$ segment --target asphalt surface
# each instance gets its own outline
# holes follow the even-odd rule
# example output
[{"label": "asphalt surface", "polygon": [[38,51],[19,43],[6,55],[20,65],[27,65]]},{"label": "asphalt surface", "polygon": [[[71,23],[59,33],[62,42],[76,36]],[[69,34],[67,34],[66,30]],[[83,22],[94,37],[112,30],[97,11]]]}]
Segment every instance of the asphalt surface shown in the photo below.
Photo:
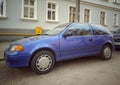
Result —
[{"label": "asphalt surface", "polygon": [[[120,51],[116,51],[112,53],[114,54],[113,55],[111,59],[106,61],[100,59],[96,57],[92,57],[83,58],[72,60],[62,62],[58,62],[55,66],[55,67],[50,73],[42,75],[38,75],[33,72],[32,71],[30,68],[24,68],[16,69],[10,68],[6,65],[5,61],[0,61],[0,85],[120,85]],[[0,42],[0,59],[3,58],[3,54],[4,50],[8,47],[9,42]]]}]

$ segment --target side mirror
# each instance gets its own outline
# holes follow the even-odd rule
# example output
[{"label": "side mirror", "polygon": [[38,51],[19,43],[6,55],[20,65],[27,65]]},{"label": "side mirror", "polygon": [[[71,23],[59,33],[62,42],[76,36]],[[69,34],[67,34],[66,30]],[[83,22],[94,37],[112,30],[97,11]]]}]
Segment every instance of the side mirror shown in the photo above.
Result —
[{"label": "side mirror", "polygon": [[64,37],[72,36],[72,31],[70,30],[68,31],[63,34],[63,38]]}]

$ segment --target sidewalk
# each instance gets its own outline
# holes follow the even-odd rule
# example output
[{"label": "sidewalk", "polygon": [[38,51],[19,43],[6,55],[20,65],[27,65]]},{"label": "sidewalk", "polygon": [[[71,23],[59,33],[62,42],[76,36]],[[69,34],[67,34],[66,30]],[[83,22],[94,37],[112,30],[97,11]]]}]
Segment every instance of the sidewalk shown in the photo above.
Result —
[{"label": "sidewalk", "polygon": [[4,57],[4,50],[10,46],[8,45],[12,42],[0,42],[0,59],[3,59]]}]

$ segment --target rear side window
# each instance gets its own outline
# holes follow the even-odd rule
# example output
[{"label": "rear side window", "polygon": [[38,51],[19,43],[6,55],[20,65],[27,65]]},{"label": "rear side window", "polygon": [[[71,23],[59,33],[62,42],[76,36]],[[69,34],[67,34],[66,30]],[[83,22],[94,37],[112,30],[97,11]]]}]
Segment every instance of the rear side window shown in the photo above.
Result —
[{"label": "rear side window", "polygon": [[75,24],[71,26],[69,30],[70,31],[72,31],[72,36],[79,36],[86,35],[90,35],[90,30],[88,24]]},{"label": "rear side window", "polygon": [[108,29],[101,26],[93,26],[92,24],[93,31],[93,35],[102,35],[111,34],[111,33]]}]

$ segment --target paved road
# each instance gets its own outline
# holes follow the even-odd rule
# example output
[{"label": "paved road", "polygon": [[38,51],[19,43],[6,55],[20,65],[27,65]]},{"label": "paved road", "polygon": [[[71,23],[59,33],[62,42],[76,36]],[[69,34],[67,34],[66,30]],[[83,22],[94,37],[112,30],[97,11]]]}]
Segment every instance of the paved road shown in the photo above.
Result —
[{"label": "paved road", "polygon": [[[55,67],[52,72],[51,72],[47,74],[42,75],[38,75],[32,72],[30,68],[25,68],[17,69],[9,68],[5,63],[5,61],[0,62],[0,85],[120,85],[120,51],[115,51],[111,60],[105,61],[98,59],[100,58],[93,57],[77,59],[68,61],[60,62],[55,65]],[[0,42],[0,56],[2,57],[4,49],[8,46],[8,42]]]}]

